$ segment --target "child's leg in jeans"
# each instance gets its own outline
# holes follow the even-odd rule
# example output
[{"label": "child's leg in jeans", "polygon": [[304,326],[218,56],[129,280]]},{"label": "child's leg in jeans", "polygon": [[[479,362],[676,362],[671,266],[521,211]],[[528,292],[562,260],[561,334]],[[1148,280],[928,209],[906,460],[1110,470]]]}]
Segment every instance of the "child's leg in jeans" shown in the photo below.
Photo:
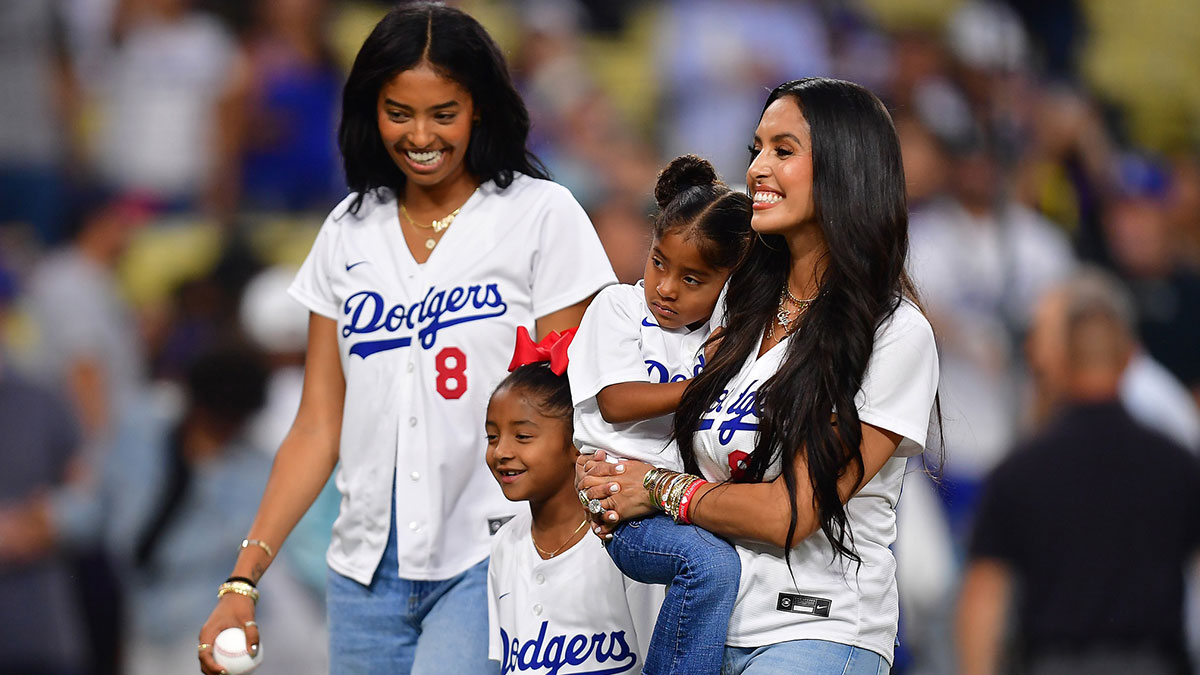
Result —
[{"label": "child's leg in jeans", "polygon": [[738,554],[731,544],[704,529],[691,525],[679,525],[665,515],[660,514],[624,523],[607,544],[607,550],[617,566],[626,576],[644,583],[669,584],[655,627],[643,672],[650,675],[667,675],[685,673],[699,675],[720,673],[729,618],[738,592],[741,568]]}]

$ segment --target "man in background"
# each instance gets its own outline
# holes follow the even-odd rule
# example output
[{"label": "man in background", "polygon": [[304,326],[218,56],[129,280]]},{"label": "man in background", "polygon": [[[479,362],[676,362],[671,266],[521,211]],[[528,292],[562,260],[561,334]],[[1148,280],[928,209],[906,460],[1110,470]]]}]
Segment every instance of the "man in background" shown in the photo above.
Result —
[{"label": "man in background", "polygon": [[[1064,287],[1063,360],[1052,389],[1059,392],[1049,421],[1041,432],[1017,448],[988,479],[976,523],[958,611],[959,672],[965,675],[998,673],[1005,659],[1019,660],[1030,675],[1181,674],[1189,672],[1183,630],[1184,572],[1200,545],[1200,467],[1185,449],[1134,420],[1119,398],[1123,376],[1134,353],[1134,341],[1115,299],[1114,285],[1095,274],[1083,274]],[[1017,649],[1011,657],[1004,653],[1008,609],[1015,603]]]}]

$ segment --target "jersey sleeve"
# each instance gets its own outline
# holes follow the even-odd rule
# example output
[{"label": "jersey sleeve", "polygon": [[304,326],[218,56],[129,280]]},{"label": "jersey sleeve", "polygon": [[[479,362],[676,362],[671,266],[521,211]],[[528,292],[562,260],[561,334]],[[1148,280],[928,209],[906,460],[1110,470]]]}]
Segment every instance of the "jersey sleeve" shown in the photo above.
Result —
[{"label": "jersey sleeve", "polygon": [[535,214],[536,222],[537,246],[533,260],[532,306],[535,318],[540,318],[583,301],[604,287],[616,282],[615,274],[593,226],[585,212],[566,188],[549,182],[548,197]]},{"label": "jersey sleeve", "polygon": [[925,447],[939,378],[938,358],[932,330],[928,322],[916,307],[904,302],[876,333],[875,344],[861,388],[855,400],[861,421],[901,435],[903,439],[895,454],[902,457],[920,454]]},{"label": "jersey sleeve", "polygon": [[[331,281],[334,265],[333,260],[341,227],[332,214],[322,226],[309,253],[288,290],[289,294],[312,312],[336,320],[338,317],[339,301],[334,293]],[[340,205],[333,213],[339,213],[345,210]]]},{"label": "jersey sleeve", "polygon": [[644,302],[637,288],[625,285],[614,285],[602,290],[590,304],[569,347],[568,377],[571,388],[573,404],[577,405],[597,395],[604,387],[620,382],[649,382],[649,375],[641,353],[640,324],[644,316]]},{"label": "jersey sleeve", "polygon": [[488,565],[487,586],[488,634],[488,660],[502,661],[504,647],[500,635],[499,616],[496,585],[496,576],[502,560],[502,553],[498,544],[501,540],[494,540]]},{"label": "jersey sleeve", "polygon": [[665,587],[658,585],[644,584],[622,576],[625,586],[625,592],[632,624],[636,633],[635,640],[643,665],[648,652],[658,614],[665,596]]}]

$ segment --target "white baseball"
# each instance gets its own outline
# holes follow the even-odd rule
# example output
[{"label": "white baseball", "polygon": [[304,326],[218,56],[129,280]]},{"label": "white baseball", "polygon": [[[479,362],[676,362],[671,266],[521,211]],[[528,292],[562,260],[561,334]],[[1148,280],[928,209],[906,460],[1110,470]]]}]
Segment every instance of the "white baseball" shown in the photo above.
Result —
[{"label": "white baseball", "polygon": [[251,657],[247,650],[246,632],[241,628],[230,627],[220,632],[213,643],[213,656],[215,661],[226,670],[229,675],[241,675],[252,672],[262,663],[262,648],[260,643],[257,653]]}]

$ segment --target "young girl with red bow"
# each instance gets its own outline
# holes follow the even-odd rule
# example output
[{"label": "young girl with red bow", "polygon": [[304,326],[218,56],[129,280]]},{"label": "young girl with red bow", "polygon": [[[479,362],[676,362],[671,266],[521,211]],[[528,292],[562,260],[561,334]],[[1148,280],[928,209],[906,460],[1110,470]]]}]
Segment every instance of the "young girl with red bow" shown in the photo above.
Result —
[{"label": "young girl with red bow", "polygon": [[572,402],[566,371],[567,349],[575,330],[550,334],[538,344],[533,343],[525,329],[519,327],[517,345],[508,376],[499,385],[489,400],[486,417],[487,463],[508,500],[529,502],[529,509],[515,516],[494,535],[488,573],[489,609],[489,659],[500,661],[500,673],[524,671],[557,673],[566,666],[569,672],[593,672],[591,665],[609,672],[640,672],[663,592],[662,587],[641,584],[624,577],[608,558],[599,539],[586,536],[588,518],[575,493],[572,479],[577,451],[572,442]]}]

